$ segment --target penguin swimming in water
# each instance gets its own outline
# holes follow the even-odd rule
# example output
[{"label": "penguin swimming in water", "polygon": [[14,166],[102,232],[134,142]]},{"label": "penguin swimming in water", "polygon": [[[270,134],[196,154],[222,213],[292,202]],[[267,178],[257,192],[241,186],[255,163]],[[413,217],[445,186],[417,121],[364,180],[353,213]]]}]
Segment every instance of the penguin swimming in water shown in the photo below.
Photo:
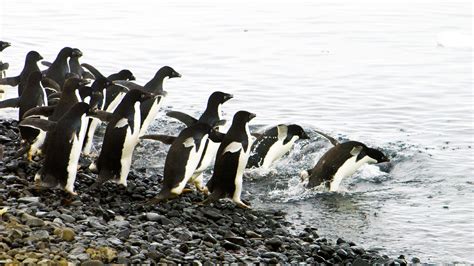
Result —
[{"label": "penguin swimming in water", "polygon": [[247,168],[260,167],[267,169],[271,166],[272,163],[279,159],[290,150],[298,139],[310,139],[301,126],[295,124],[287,125],[282,124],[275,127],[273,127],[267,130],[262,134],[258,134],[256,139],[253,143],[250,157],[247,164]]},{"label": "penguin swimming in water", "polygon": [[206,143],[209,138],[212,138],[216,141],[220,141],[222,134],[215,132],[213,128],[207,124],[203,123],[197,123],[182,130],[178,136],[173,142],[166,157],[164,169],[163,182],[163,186],[158,196],[150,201],[152,203],[157,203],[163,200],[176,197],[182,193],[187,183],[192,182],[196,187],[198,189],[202,191],[204,188],[201,180],[196,179],[194,174],[200,162],[206,147]]},{"label": "penguin swimming in water", "polygon": [[162,100],[166,95],[166,93],[163,89],[163,83],[166,78],[172,78],[181,77],[181,75],[172,68],[168,66],[164,66],[158,70],[153,78],[143,86],[137,84],[129,81],[116,81],[115,83],[126,87],[129,89],[138,89],[152,93],[160,96],[146,101],[141,104],[141,123],[140,136],[144,136],[150,124],[156,116],[163,101]]},{"label": "penguin swimming in water", "polygon": [[24,67],[18,76],[7,77],[0,79],[0,85],[18,86],[18,96],[21,96],[23,90],[27,83],[28,78],[31,73],[37,71],[41,71],[36,63],[44,58],[38,52],[34,51],[29,51],[26,56]]},{"label": "penguin swimming in water", "polygon": [[342,180],[347,177],[355,173],[356,170],[366,163],[371,164],[376,164],[390,161],[387,156],[377,149],[371,148],[360,142],[354,141],[349,141],[342,143],[340,143],[333,138],[321,132],[317,131],[320,134],[329,139],[334,146],[324,154],[313,168],[302,172],[300,177],[303,179],[310,178],[306,187],[311,188],[324,184],[329,191],[337,191]]},{"label": "penguin swimming in water", "polygon": [[61,187],[71,194],[76,195],[74,191],[74,184],[78,167],[78,163],[82,145],[82,141],[79,133],[84,130],[87,115],[91,113],[90,107],[87,103],[77,103],[56,122],[35,118],[28,118],[22,121],[19,125],[38,128],[44,131],[48,131],[50,136],[47,140],[44,163],[41,168],[35,176],[35,183],[48,187]]},{"label": "penguin swimming in water", "polygon": [[232,124],[222,141],[217,153],[212,177],[206,185],[210,194],[208,198],[202,202],[204,204],[213,202],[221,198],[230,197],[239,207],[246,208],[251,208],[241,201],[241,196],[244,170],[247,163],[252,143],[252,137],[249,130],[249,121],[255,117],[255,114],[244,111],[239,111],[234,115]]},{"label": "penguin swimming in water", "polygon": [[101,151],[99,156],[95,164],[91,164],[90,169],[98,172],[98,178],[93,187],[97,187],[107,180],[112,180],[127,187],[127,179],[131,165],[133,152],[139,140],[141,121],[140,104],[157,96],[146,92],[134,89],[129,91],[115,110],[109,117],[103,119],[109,121],[105,133]]}]

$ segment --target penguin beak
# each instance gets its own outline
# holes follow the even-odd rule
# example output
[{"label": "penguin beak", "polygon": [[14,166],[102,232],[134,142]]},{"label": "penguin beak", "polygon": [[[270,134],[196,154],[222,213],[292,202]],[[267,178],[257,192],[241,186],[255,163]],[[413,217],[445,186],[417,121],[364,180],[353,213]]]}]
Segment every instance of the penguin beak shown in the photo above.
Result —
[{"label": "penguin beak", "polygon": [[76,56],[79,57],[83,55],[81,51],[79,49],[75,49],[74,51],[73,49],[72,56]]},{"label": "penguin beak", "polygon": [[174,71],[171,76],[170,78],[179,77],[179,78],[182,77],[180,73]]},{"label": "penguin beak", "polygon": [[224,102],[225,102],[233,98],[233,95],[231,94],[226,94],[224,97]]},{"label": "penguin beak", "polygon": [[130,80],[136,80],[135,76],[132,75],[129,79]]},{"label": "penguin beak", "polygon": [[256,114],[252,113],[250,113],[249,116],[249,121],[256,117]]},{"label": "penguin beak", "polygon": [[81,80],[80,80],[78,84],[80,85],[78,86],[84,86],[90,83],[90,81],[88,80],[83,80],[85,79]]},{"label": "penguin beak", "polygon": [[4,42],[3,45],[4,48],[12,46],[11,45],[11,43],[7,42]]},{"label": "penguin beak", "polygon": [[41,60],[45,59],[43,58],[40,54],[38,62],[40,60]]},{"label": "penguin beak", "polygon": [[310,139],[310,137],[305,133],[307,132],[303,132],[300,138],[301,139]]}]

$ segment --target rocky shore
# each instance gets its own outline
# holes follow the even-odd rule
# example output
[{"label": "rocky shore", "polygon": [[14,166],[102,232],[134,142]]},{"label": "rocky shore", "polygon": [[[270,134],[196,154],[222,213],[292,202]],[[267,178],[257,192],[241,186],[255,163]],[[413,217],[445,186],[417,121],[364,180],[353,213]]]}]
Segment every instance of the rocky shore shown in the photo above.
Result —
[{"label": "rocky shore", "polygon": [[88,161],[83,159],[76,183],[76,191],[80,194],[73,198],[58,189],[39,189],[34,186],[33,178],[42,163],[38,161],[31,163],[22,158],[14,158],[20,146],[16,121],[0,121],[0,127],[0,187],[0,263],[68,264],[99,265],[103,263],[255,263],[300,263],[351,264],[355,265],[378,264],[404,265],[419,262],[418,258],[406,258],[402,255],[397,258],[390,258],[375,251],[365,249],[352,242],[341,239],[327,239],[318,234],[317,228],[309,226],[296,233],[288,230],[291,225],[285,218],[285,212],[268,210],[245,210],[236,208],[234,204],[224,201],[208,206],[200,206],[196,204],[204,199],[199,193],[193,192],[159,205],[149,205],[146,201],[158,193],[162,176],[143,178],[139,169],[132,169],[128,179],[130,184],[125,188],[109,183],[95,190],[90,189],[95,176],[86,168]]}]

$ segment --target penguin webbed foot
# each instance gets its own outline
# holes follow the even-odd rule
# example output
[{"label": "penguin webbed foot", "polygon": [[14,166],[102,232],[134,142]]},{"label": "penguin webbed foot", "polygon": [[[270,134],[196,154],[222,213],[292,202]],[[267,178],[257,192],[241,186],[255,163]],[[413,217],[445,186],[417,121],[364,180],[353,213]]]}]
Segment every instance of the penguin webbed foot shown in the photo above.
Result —
[{"label": "penguin webbed foot", "polygon": [[237,200],[239,201],[234,201],[237,206],[243,209],[252,209],[251,205],[250,207],[250,202],[249,202],[245,200]]}]

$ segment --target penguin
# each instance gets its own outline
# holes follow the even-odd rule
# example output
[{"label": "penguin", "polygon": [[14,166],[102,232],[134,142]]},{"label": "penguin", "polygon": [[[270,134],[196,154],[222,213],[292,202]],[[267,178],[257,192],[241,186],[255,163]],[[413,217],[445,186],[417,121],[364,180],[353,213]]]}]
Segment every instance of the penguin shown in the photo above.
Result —
[{"label": "penguin", "polygon": [[[105,104],[104,109],[108,112],[113,112],[122,99],[127,92],[123,90],[124,86],[121,86],[113,84],[107,89],[105,97]],[[132,81],[136,79],[133,74],[129,69],[124,69],[116,73],[112,74],[107,77],[108,80],[113,81],[121,80],[126,81]],[[105,77],[101,72],[91,65],[86,63],[80,64],[89,71],[93,74],[95,78]]]},{"label": "penguin", "polygon": [[309,178],[307,188],[312,188],[324,184],[325,188],[331,191],[337,191],[341,182],[344,178],[348,177],[355,173],[357,169],[366,163],[371,164],[376,164],[390,161],[389,158],[380,151],[376,149],[368,147],[363,143],[356,141],[349,141],[342,143],[340,143],[333,138],[321,132],[317,131],[320,134],[329,139],[334,146],[324,154],[313,168],[302,172],[300,176],[303,179]]},{"label": "penguin", "polygon": [[[88,97],[90,97],[90,105],[100,110],[104,110],[106,90],[112,85],[112,82],[106,78],[100,77],[94,81],[91,87],[83,87],[79,92],[86,90],[87,95],[81,95],[83,102]],[[84,141],[83,146],[82,153],[85,155],[90,155],[91,150],[92,146],[93,137],[98,126],[102,122],[99,119],[93,117],[89,118],[89,119]]]},{"label": "penguin", "polygon": [[[33,108],[28,111],[24,114],[24,118],[31,116],[40,116],[47,117],[49,121],[55,122],[59,120],[73,105],[81,100],[78,89],[84,85],[89,84],[87,80],[76,78],[71,78],[66,81],[58,103],[54,106],[45,106]],[[48,144],[44,141],[48,136],[45,131],[45,135],[42,139],[38,137],[42,134],[41,132],[32,144],[27,148],[28,152],[28,158],[31,162],[32,156],[37,154],[41,154],[41,150],[45,147],[42,146]],[[28,127],[25,124],[24,127]]]},{"label": "penguin", "polygon": [[[9,64],[5,62],[3,62],[2,55],[3,50],[12,45],[8,42],[0,41],[0,79],[3,79],[7,77],[7,72],[6,72],[9,67]],[[2,100],[4,96],[5,90],[4,85],[0,85],[0,100]]]},{"label": "penguin", "polygon": [[234,115],[231,127],[225,135],[217,152],[213,175],[206,185],[208,190],[211,194],[202,204],[211,203],[221,198],[230,197],[240,208],[251,208],[242,201],[241,196],[244,170],[247,163],[252,143],[252,137],[249,130],[249,121],[255,117],[255,114],[244,111],[239,111]]},{"label": "penguin", "polygon": [[22,121],[20,125],[25,126],[36,127],[44,131],[47,131],[50,136],[47,140],[47,147],[43,164],[41,168],[35,176],[35,183],[48,187],[58,187],[62,188],[72,195],[77,195],[74,191],[74,184],[78,167],[78,163],[82,145],[82,141],[79,133],[84,130],[86,120],[86,115],[89,115],[92,111],[87,103],[80,102],[74,105],[56,122],[35,118],[28,118]]},{"label": "penguin", "polygon": [[7,77],[0,79],[0,85],[18,86],[18,96],[21,96],[23,90],[27,83],[27,80],[30,74],[35,71],[40,71],[39,66],[38,68],[37,62],[43,59],[43,58],[38,52],[34,51],[29,51],[26,56],[24,67],[18,76],[11,77]]},{"label": "penguin", "polygon": [[253,143],[251,150],[251,157],[250,155],[246,168],[261,167],[267,170],[271,165],[274,162],[290,151],[294,144],[299,139],[310,139],[301,126],[295,124],[287,125],[282,124],[275,127],[273,127],[267,130],[262,134],[258,134],[256,139]]},{"label": "penguin", "polygon": [[157,114],[162,103],[162,99],[166,96],[166,93],[163,89],[163,83],[166,78],[172,78],[181,77],[181,75],[172,68],[168,66],[164,66],[158,70],[153,78],[143,86],[137,84],[129,81],[116,81],[115,83],[126,87],[130,89],[140,89],[160,96],[146,101],[141,104],[141,123],[140,136],[144,136],[150,124],[154,119]]},{"label": "penguin", "polygon": [[68,62],[68,58],[75,56],[81,51],[77,49],[73,49],[69,47],[65,47],[61,49],[56,58],[52,63],[50,67],[45,71],[46,77],[54,81],[62,88],[64,84],[66,74],[70,72]]},{"label": "penguin", "polygon": [[[74,74],[78,75],[78,77],[85,79],[95,79],[94,75],[87,71],[83,69],[80,63],[79,62],[79,58],[83,55],[81,51],[77,48],[73,48],[73,52],[69,60],[68,64],[70,73],[74,73]],[[53,64],[52,63],[47,61],[42,61],[41,63],[45,66],[49,67]]]},{"label": "penguin", "polygon": [[209,138],[214,138],[214,140],[219,141],[221,137],[220,134],[213,134],[216,133],[213,128],[207,124],[203,123],[197,123],[182,130],[178,136],[173,142],[167,154],[165,162],[162,188],[157,197],[156,197],[149,202],[153,203],[157,203],[163,200],[179,196],[185,190],[185,186],[188,182],[192,182],[198,190],[204,191],[202,180],[193,179],[195,171],[198,166],[205,148],[205,144]]},{"label": "penguin", "polygon": [[[168,116],[178,119],[188,126],[198,123],[203,123],[213,127],[217,132],[221,125],[225,124],[225,120],[221,120],[221,107],[223,103],[233,98],[232,94],[216,91],[211,94],[208,100],[206,109],[205,110],[198,120],[184,113],[173,111],[167,113]],[[197,183],[203,183],[203,173],[214,161],[220,142],[216,142],[211,139],[207,139],[205,143],[205,149],[197,167],[191,179],[196,180]],[[206,192],[203,188],[199,190]]]},{"label": "penguin", "polygon": [[101,150],[97,161],[89,167],[92,171],[98,171],[98,178],[93,187],[97,187],[107,180],[113,180],[124,186],[127,186],[127,178],[131,164],[133,151],[138,142],[141,123],[141,119],[140,106],[143,102],[157,96],[150,93],[138,90],[130,90],[124,97],[122,101],[111,115],[105,133]]}]

